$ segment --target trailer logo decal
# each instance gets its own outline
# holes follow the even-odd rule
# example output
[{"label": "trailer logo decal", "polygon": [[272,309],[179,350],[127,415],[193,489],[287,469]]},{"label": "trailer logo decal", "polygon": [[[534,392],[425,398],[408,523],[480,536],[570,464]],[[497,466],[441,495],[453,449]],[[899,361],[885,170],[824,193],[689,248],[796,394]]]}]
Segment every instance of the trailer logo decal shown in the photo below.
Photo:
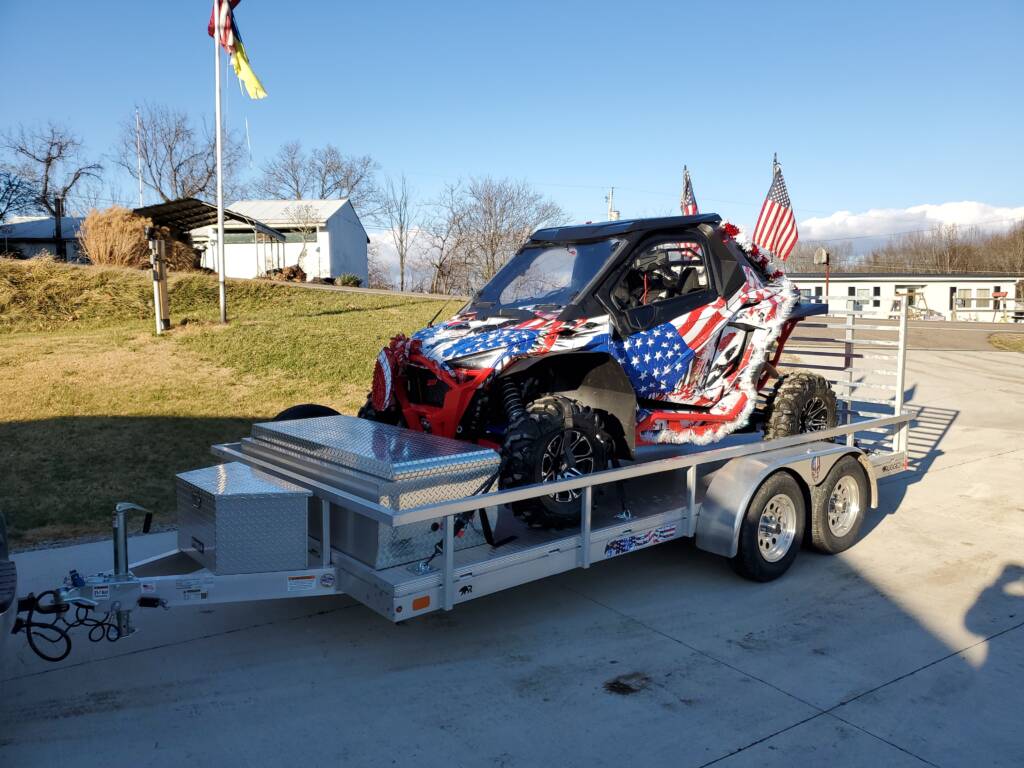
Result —
[{"label": "trailer logo decal", "polygon": [[676,525],[670,525],[651,530],[647,532],[609,541],[605,548],[605,558],[627,553],[646,546],[663,542],[674,538],[677,530]]},{"label": "trailer logo decal", "polygon": [[320,577],[320,586],[326,588],[332,588],[335,584],[335,575],[332,573],[323,573]]},{"label": "trailer logo decal", "polygon": [[810,466],[812,483],[817,484],[820,478],[821,470],[821,460],[819,456],[815,456],[811,459]]}]

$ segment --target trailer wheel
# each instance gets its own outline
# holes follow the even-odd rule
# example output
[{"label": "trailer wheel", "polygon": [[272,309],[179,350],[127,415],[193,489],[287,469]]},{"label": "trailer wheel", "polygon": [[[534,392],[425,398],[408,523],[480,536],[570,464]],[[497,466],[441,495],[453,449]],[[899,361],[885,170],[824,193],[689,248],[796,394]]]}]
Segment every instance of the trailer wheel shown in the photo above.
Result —
[{"label": "trailer wheel", "polygon": [[[597,413],[573,400],[562,396],[551,395],[536,399],[526,407],[527,416],[510,428],[503,447],[500,487],[504,489],[580,476],[607,468],[613,449],[613,441]],[[510,505],[514,512],[533,527],[560,528],[579,524],[581,491],[574,490],[527,500]]]},{"label": "trailer wheel", "polygon": [[819,551],[830,554],[840,553],[856,543],[865,517],[869,496],[868,480],[864,469],[855,457],[847,455],[840,459],[833,467],[822,484],[813,491],[814,502],[810,520],[811,528],[810,533],[812,546]]},{"label": "trailer wheel", "polygon": [[732,559],[732,564],[737,573],[753,581],[766,582],[782,576],[790,567],[798,554],[805,526],[806,506],[801,488],[791,475],[783,471],[778,471],[765,480],[750,501],[740,528],[737,553]]},{"label": "trailer wheel", "polygon": [[329,407],[318,404],[307,403],[292,406],[279,413],[272,420],[276,422],[339,415],[339,412]]},{"label": "trailer wheel", "polygon": [[803,370],[781,376],[767,402],[764,429],[764,439],[775,439],[805,433],[830,429],[837,425],[837,400],[829,382],[822,376]]}]

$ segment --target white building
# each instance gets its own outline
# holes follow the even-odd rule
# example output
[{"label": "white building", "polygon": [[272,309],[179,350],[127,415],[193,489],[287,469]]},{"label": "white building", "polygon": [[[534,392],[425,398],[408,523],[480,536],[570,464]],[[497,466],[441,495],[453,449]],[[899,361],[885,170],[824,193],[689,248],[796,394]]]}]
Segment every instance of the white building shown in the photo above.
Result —
[{"label": "white building", "polygon": [[[283,246],[270,240],[242,222],[225,220],[225,269],[227,277],[250,278],[261,276],[273,269],[299,265],[309,278],[336,278],[345,274],[356,275],[365,286],[368,278],[367,259],[368,236],[351,203],[346,199],[330,200],[239,200],[228,206],[230,210],[260,222],[282,233],[286,237]],[[203,267],[216,269],[215,227],[207,227],[192,232],[193,243],[205,251],[202,260]]]},{"label": "white building", "polygon": [[[830,276],[828,294],[833,302],[846,297],[852,302],[852,308],[883,316],[889,313],[897,296],[907,296],[911,317],[935,319],[1000,322],[1017,320],[1024,321],[1024,275],[994,274],[946,274],[835,273]],[[825,296],[825,274],[789,274],[807,298]]]},{"label": "white building", "polygon": [[[58,249],[55,233],[55,218],[48,216],[17,216],[0,225],[0,253],[17,253],[23,258],[33,258],[45,253],[56,255]],[[78,260],[78,234],[83,218],[66,216],[61,218],[61,239],[66,250],[67,260],[73,262]]]}]

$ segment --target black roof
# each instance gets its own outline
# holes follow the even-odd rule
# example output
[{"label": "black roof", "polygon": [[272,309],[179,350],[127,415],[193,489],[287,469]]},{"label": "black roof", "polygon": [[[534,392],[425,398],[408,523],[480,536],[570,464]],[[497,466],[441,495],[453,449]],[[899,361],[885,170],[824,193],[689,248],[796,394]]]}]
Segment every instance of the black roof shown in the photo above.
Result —
[{"label": "black roof", "polygon": [[[187,235],[192,230],[217,224],[217,209],[215,205],[193,198],[183,198],[175,200],[134,209],[135,214],[149,218],[158,226],[165,226],[183,235]],[[284,235],[277,230],[255,219],[224,207],[224,218],[241,222],[280,242],[284,241]]]},{"label": "black roof", "polygon": [[538,230],[531,235],[531,240],[546,242],[573,242],[604,238],[628,233],[680,228],[705,224],[716,227],[721,221],[719,214],[709,213],[690,216],[680,216],[612,221],[550,228]]}]

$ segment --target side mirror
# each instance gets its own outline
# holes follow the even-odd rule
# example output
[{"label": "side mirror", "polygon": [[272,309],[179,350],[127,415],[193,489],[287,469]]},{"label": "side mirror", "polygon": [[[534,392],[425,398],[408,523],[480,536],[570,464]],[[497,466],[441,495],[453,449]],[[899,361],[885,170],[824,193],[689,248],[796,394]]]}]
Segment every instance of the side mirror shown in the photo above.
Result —
[{"label": "side mirror", "polygon": [[656,308],[652,305],[643,305],[625,311],[625,318],[626,324],[631,331],[636,332],[642,331],[648,328],[653,324],[656,314]]}]

